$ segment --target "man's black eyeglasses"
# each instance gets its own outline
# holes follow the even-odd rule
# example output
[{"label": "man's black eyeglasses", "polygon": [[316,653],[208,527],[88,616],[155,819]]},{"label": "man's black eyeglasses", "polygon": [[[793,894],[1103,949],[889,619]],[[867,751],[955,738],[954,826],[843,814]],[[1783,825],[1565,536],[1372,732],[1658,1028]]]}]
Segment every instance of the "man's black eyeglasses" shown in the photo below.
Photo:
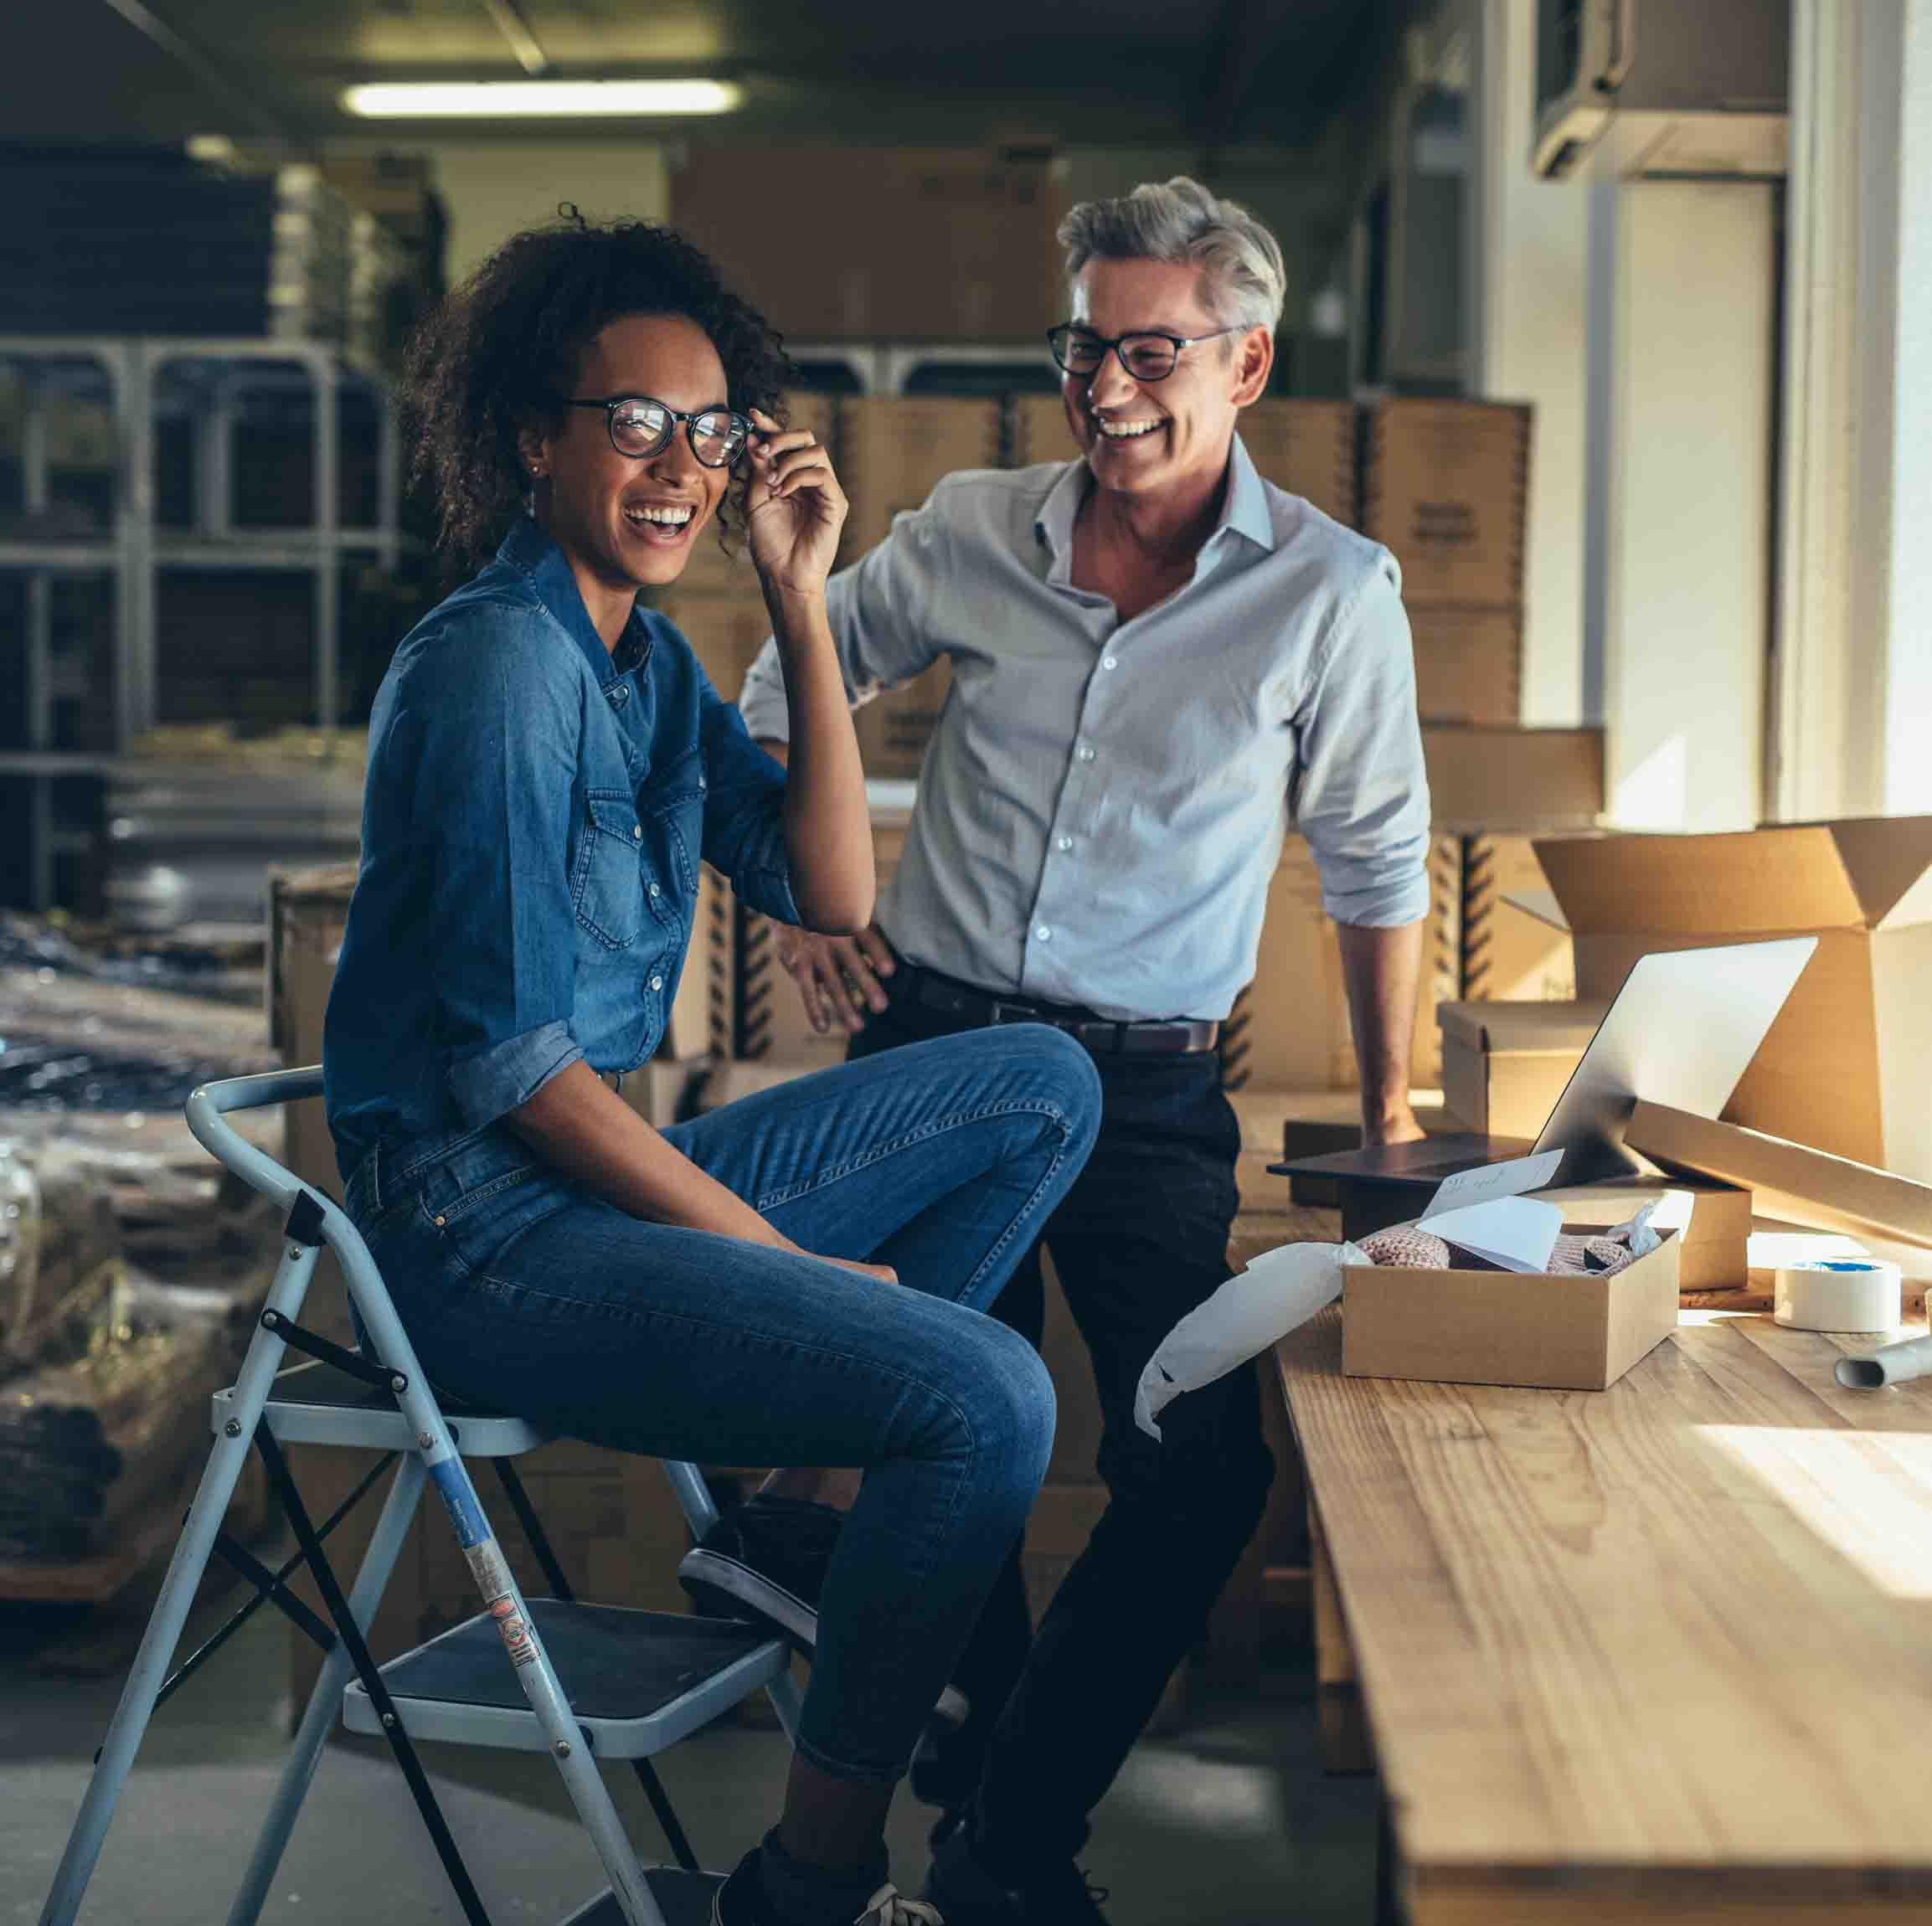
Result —
[{"label": "man's black eyeglasses", "polygon": [[632,395],[605,398],[559,398],[563,406],[605,409],[611,445],[620,453],[636,460],[653,456],[667,446],[679,424],[683,424],[693,453],[701,464],[718,470],[729,467],[744,450],[753,428],[749,418],[727,410],[711,409],[689,413],[677,410],[653,397]]},{"label": "man's black eyeglasses", "polygon": [[1097,374],[1110,351],[1116,353],[1125,371],[1137,382],[1157,382],[1172,374],[1182,350],[1196,343],[1244,330],[1231,326],[1197,337],[1182,337],[1162,331],[1141,331],[1109,339],[1069,323],[1061,324],[1048,331],[1046,337],[1056,363],[1065,373],[1082,379]]}]

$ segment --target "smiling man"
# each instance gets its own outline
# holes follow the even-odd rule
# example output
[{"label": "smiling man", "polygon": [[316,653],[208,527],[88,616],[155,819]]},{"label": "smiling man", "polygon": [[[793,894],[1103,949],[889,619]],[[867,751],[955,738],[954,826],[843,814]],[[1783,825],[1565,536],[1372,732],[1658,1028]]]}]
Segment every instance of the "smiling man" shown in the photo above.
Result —
[{"label": "smiling man", "polygon": [[[1408,631],[1392,556],[1260,477],[1237,433],[1239,414],[1267,388],[1285,286],[1280,248],[1252,216],[1185,178],[1076,208],[1063,224],[1071,315],[1048,335],[1080,459],[1014,471],[955,474],[828,590],[832,631],[854,703],[949,658],[953,687],[926,757],[904,857],[872,930],[853,940],[784,933],[781,950],[817,1027],[845,1026],[854,1056],[974,1026],[1044,1019],[1093,1051],[1105,1104],[1098,1146],[1043,1238],[1091,1355],[1105,1421],[1099,1464],[1111,1502],[1031,1640],[1016,1559],[959,1673],[972,1716],[922,1752],[914,1785],[944,1808],[930,1892],[950,1923],[1096,1920],[1099,1903],[1074,1865],[1098,1801],[1193,1644],[1260,1517],[1270,1475],[1253,1372],[1240,1372],[1169,1406],[1159,1446],[1133,1425],[1133,1391],[1155,1345],[1224,1280],[1239,1130],[1218,1080],[1216,1027],[1254,972],[1267,891],[1290,816],[1311,847],[1342,939],[1368,1142],[1417,1136],[1406,1089],[1430,820]],[[837,1523],[792,1497],[753,1502],[721,1527],[704,1562],[756,1597],[761,1574],[809,1607],[821,1537]],[[750,732],[782,758],[788,728],[781,663],[768,644],[740,698]],[[1016,1270],[997,1312],[1038,1341],[1042,1301],[1037,1253]],[[1316,985],[1266,984],[1321,1021]]]}]

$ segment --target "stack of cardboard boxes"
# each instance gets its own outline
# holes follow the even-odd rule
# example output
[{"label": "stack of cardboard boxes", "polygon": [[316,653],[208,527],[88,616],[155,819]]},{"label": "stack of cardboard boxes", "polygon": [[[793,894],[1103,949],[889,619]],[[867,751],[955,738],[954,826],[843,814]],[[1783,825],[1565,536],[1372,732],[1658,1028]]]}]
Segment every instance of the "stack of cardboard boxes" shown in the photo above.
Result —
[{"label": "stack of cardboard boxes", "polygon": [[1404,598],[1415,640],[1419,708],[1425,721],[1514,725],[1520,710],[1522,572],[1531,430],[1530,410],[1525,406],[1479,401],[1404,399],[1383,401],[1366,410],[1363,528],[1395,553],[1403,569]]}]

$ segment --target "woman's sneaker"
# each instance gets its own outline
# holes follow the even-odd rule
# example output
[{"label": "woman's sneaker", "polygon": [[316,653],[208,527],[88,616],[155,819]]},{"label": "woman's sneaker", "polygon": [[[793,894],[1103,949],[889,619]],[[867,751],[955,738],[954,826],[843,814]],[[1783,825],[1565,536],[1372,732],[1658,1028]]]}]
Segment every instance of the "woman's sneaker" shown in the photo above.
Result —
[{"label": "woman's sneaker", "polygon": [[[770,1620],[808,1654],[817,1643],[817,1605],[845,1514],[834,1507],[808,1501],[781,1498],[756,1494],[718,1520],[678,1566],[678,1579],[701,1611],[708,1615]],[[948,1685],[935,1707],[936,1714],[955,1726],[963,1723],[970,1709],[964,1695]]]},{"label": "woman's sneaker", "polygon": [[[730,1876],[714,1890],[710,1926],[798,1926],[773,1908],[765,1889],[759,1866],[760,1848],[755,1847],[744,1857]],[[931,1903],[906,1899],[889,1882],[881,1886],[852,1922],[852,1926],[945,1926],[941,1913]],[[826,1922],[826,1926],[844,1926],[843,1920]]]}]

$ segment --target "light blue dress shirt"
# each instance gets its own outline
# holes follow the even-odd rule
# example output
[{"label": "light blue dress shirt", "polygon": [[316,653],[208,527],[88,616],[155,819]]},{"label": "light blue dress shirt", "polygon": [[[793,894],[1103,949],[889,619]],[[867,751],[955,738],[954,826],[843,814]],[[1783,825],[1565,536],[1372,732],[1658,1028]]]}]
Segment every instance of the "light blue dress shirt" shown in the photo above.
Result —
[{"label": "light blue dress shirt", "polygon": [[[1181,590],[1126,623],[1109,600],[1070,583],[1074,522],[1091,480],[1084,461],[951,475],[827,591],[832,630],[855,705],[948,657],[952,686],[925,757],[903,858],[879,904],[879,924],[901,955],[990,991],[1087,1007],[1113,1020],[1223,1017],[1253,975],[1269,888],[1291,813],[1318,863],[1325,907],[1341,923],[1404,925],[1427,914],[1429,802],[1414,694],[1412,646],[1393,555],[1262,479],[1237,436],[1220,519]],[[739,706],[755,739],[790,739],[776,646],[769,641],[747,676]]]}]

